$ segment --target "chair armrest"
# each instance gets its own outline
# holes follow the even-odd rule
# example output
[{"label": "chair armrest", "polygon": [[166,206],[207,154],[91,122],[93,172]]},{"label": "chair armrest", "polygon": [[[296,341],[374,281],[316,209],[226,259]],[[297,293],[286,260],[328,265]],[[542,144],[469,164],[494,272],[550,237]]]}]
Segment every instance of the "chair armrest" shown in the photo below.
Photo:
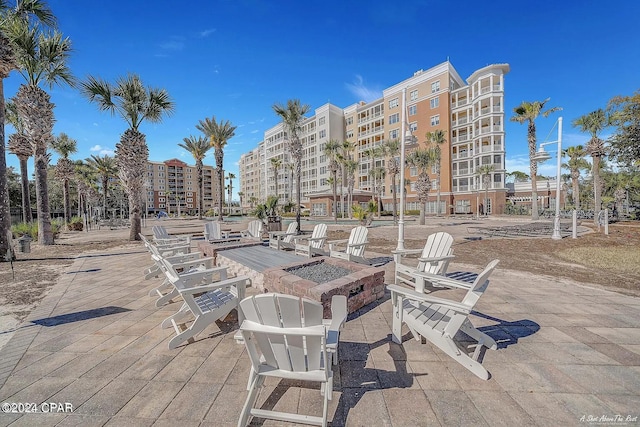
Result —
[{"label": "chair armrest", "polygon": [[404,255],[417,254],[422,253],[423,249],[404,249],[402,250],[392,250],[391,253],[395,255],[406,256]]},{"label": "chair armrest", "polygon": [[471,283],[449,278],[447,277],[425,272],[415,271],[409,274],[415,277],[419,277],[433,284],[446,287],[465,289],[466,290],[470,289],[473,284]]},{"label": "chair armrest", "polygon": [[347,244],[349,241],[348,239],[345,239],[341,240],[335,240],[327,242],[329,246],[330,251],[334,251],[334,246],[338,246],[343,244]]},{"label": "chair armrest", "polygon": [[422,262],[428,262],[428,263],[454,259],[456,257],[453,255],[445,255],[447,256],[435,257],[431,257],[425,258],[419,257],[418,260]]},{"label": "chair armrest", "polygon": [[467,314],[471,313],[471,308],[468,306],[455,301],[435,297],[396,285],[387,285],[387,289],[393,293],[400,294],[404,297],[421,302],[431,303],[443,306],[462,313]]},{"label": "chair armrest", "polygon": [[360,243],[348,244],[347,246],[352,248],[355,247],[360,247],[368,244],[368,241],[367,241]]},{"label": "chair armrest", "polygon": [[203,270],[196,270],[184,273],[179,273],[179,281],[189,284],[190,283],[195,283],[202,280],[210,277],[217,273],[220,275],[221,280],[225,280],[227,276],[227,266],[219,267],[210,268]]},{"label": "chair armrest", "polygon": [[204,258],[189,260],[183,262],[171,263],[173,268],[187,268],[191,267],[195,265],[201,265],[199,264],[205,265],[208,270],[213,267],[213,257],[206,257]]},{"label": "chair armrest", "polygon": [[248,281],[250,280],[248,277],[244,276],[235,277],[193,287],[188,287],[179,289],[180,294],[198,294],[222,288],[226,288],[232,286],[240,286],[238,285],[246,286]]},{"label": "chair armrest", "polygon": [[192,252],[194,253],[180,254],[174,255],[162,258],[173,265],[182,263],[190,261],[200,260],[201,254],[200,252]]}]

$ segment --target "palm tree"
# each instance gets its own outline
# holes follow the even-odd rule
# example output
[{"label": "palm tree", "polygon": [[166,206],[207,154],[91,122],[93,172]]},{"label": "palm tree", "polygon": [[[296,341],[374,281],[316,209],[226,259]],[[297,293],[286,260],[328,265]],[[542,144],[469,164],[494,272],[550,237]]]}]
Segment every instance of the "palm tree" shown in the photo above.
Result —
[{"label": "palm tree", "polygon": [[209,138],[210,144],[214,149],[214,155],[216,163],[218,182],[218,220],[223,221],[222,212],[224,196],[224,177],[223,170],[224,148],[229,140],[235,135],[235,130],[237,127],[232,125],[230,121],[223,121],[217,122],[214,115],[211,119],[207,118],[200,120],[196,128],[205,134],[206,137]]},{"label": "palm tree", "polygon": [[585,170],[589,169],[590,165],[584,157],[588,154],[582,145],[578,145],[562,150],[562,156],[568,156],[568,161],[562,164],[562,167],[567,169],[570,171],[570,175],[572,186],[573,203],[576,210],[580,210],[579,181],[581,170]]},{"label": "palm tree", "polygon": [[198,219],[202,220],[202,212],[204,208],[203,197],[203,183],[204,179],[203,172],[203,162],[206,156],[207,151],[212,147],[205,138],[201,136],[197,137],[191,136],[188,138],[183,138],[184,143],[177,144],[192,154],[196,162],[196,169],[198,184],[197,194],[198,202]]},{"label": "palm tree", "polygon": [[345,204],[344,195],[344,184],[346,180],[345,173],[345,161],[352,159],[352,152],[355,148],[354,144],[346,140],[342,141],[338,158],[338,162],[340,173],[340,179],[339,177],[340,186],[341,214],[343,217],[345,213],[344,208]]},{"label": "palm tree", "polygon": [[[380,152],[379,147],[371,147],[363,150],[362,155],[370,160],[369,173],[370,178],[371,176],[371,172],[374,168],[375,164],[375,158],[379,156]],[[374,199],[374,194],[376,194],[376,184],[375,180],[371,183],[374,184],[370,186],[372,194],[372,202]]]},{"label": "palm tree", "polygon": [[286,164],[285,162],[285,168],[288,173],[288,200],[290,204],[293,197],[293,181],[295,168],[295,164],[291,162],[287,162]]},{"label": "palm tree", "polygon": [[394,224],[397,224],[397,197],[396,190],[397,188],[396,179],[400,171],[400,166],[399,161],[396,157],[400,151],[400,143],[398,139],[393,139],[385,142],[382,147],[386,158],[388,172],[391,177],[391,191],[393,198],[393,212]]},{"label": "palm tree", "polygon": [[236,174],[230,173],[226,176],[229,181],[228,188],[228,198],[229,214],[230,216],[232,211],[231,207],[232,199],[233,181],[232,180],[236,178]]},{"label": "palm tree", "polygon": [[382,184],[386,175],[385,167],[379,166],[380,167],[375,167],[369,171],[369,175],[375,184],[375,193],[377,198],[376,202],[377,212],[378,219],[381,215],[381,204],[383,187]]},{"label": "palm tree", "polygon": [[29,223],[33,221],[32,212],[31,210],[28,171],[28,160],[33,154],[32,147],[24,133],[23,127],[17,112],[17,108],[14,102],[10,101],[6,103],[6,121],[16,129],[16,133],[9,136],[8,141],[8,148],[10,152],[18,157],[20,165],[21,177],[21,193],[22,201],[23,221]]},{"label": "palm tree", "polygon": [[87,165],[92,168],[100,181],[103,199],[103,211],[106,216],[108,189],[108,184],[110,180],[118,175],[118,170],[115,158],[105,154],[104,156],[91,155],[91,157],[86,159]]},{"label": "palm tree", "polygon": [[38,240],[40,244],[50,245],[54,243],[50,217],[49,198],[47,184],[47,166],[49,161],[48,146],[53,137],[52,132],[54,122],[53,113],[54,104],[50,103],[50,96],[39,85],[46,84],[50,89],[59,84],[76,85],[67,63],[71,50],[71,41],[57,32],[46,35],[34,27],[30,28],[20,27],[12,34],[13,41],[18,50],[19,73],[25,78],[26,83],[21,85],[15,98],[17,110],[23,125],[24,133],[32,147],[34,155],[37,209],[38,213]]},{"label": "palm tree", "polygon": [[113,114],[117,113],[126,122],[129,127],[123,134],[116,146],[115,157],[119,172],[119,177],[128,195],[129,211],[131,226],[129,240],[140,240],[139,235],[141,231],[141,208],[142,194],[146,180],[148,152],[145,135],[139,131],[140,125],[146,120],[155,123],[160,123],[165,115],[170,115],[174,108],[174,104],[166,90],[149,87],[145,88],[139,76],[130,74],[125,77],[120,78],[113,84],[92,76],[82,83],[82,93],[92,102],[96,102],[100,110],[108,111]]},{"label": "palm tree", "polygon": [[346,173],[347,179],[347,187],[348,199],[347,203],[348,209],[348,215],[350,219],[353,217],[352,205],[353,203],[353,192],[355,184],[355,173],[359,165],[357,161],[350,159],[344,160],[344,168]]},{"label": "palm tree", "polygon": [[24,1],[16,0],[12,8],[6,1],[0,1],[0,262],[8,259],[6,255],[9,248],[9,242],[6,237],[10,229],[9,200],[5,146],[5,135],[4,131],[5,117],[4,86],[4,79],[9,77],[11,71],[18,69],[19,65],[17,58],[17,48],[14,44],[11,35],[16,27],[42,24],[46,26],[55,26],[55,17],[44,1],[36,0]]},{"label": "palm tree", "polygon": [[602,187],[600,177],[600,164],[602,159],[606,154],[605,141],[599,138],[599,134],[610,125],[610,119],[603,109],[599,109],[588,114],[582,116],[576,119],[572,122],[572,126],[579,128],[581,132],[589,133],[591,137],[587,144],[586,149],[587,153],[593,158],[592,167],[592,172],[594,192],[594,222],[598,225],[598,217],[601,206],[601,193]]},{"label": "palm tree", "polygon": [[338,160],[341,147],[342,149],[342,144],[336,140],[329,140],[325,145],[323,151],[329,161],[329,168],[331,175],[331,183],[333,199],[333,210],[334,222],[337,223],[337,180]]},{"label": "palm tree", "polygon": [[489,186],[491,182],[491,174],[494,170],[494,166],[486,164],[479,166],[476,170],[476,175],[481,178],[484,190],[485,190],[484,213],[486,217],[488,214],[488,205],[489,207],[488,198],[488,192]]},{"label": "palm tree", "polygon": [[75,170],[73,162],[69,159],[69,155],[75,153],[77,150],[77,141],[71,138],[66,133],[62,133],[53,139],[52,146],[53,150],[57,152],[60,156],[55,167],[55,174],[57,178],[61,180],[63,188],[63,193],[64,215],[65,223],[68,223],[71,219],[71,215],[69,193],[69,182],[73,177]]},{"label": "palm tree", "polygon": [[447,142],[446,135],[446,131],[438,129],[432,132],[426,132],[427,143],[434,148],[436,159],[435,168],[436,166],[437,182],[437,191],[436,214],[440,216],[441,194],[441,177],[442,155],[441,145],[446,144]]},{"label": "palm tree", "polygon": [[538,101],[530,102],[524,101],[512,111],[516,114],[510,120],[521,124],[528,123],[528,128],[527,137],[528,141],[530,168],[530,175],[532,186],[532,220],[539,220],[537,198],[537,160],[535,160],[535,155],[537,150],[536,129],[535,121],[538,116],[548,117],[552,113],[562,109],[559,107],[553,107],[543,112],[545,104],[551,99],[548,98],[543,101]]},{"label": "palm tree", "polygon": [[282,166],[282,159],[278,157],[271,157],[270,160],[271,166],[273,170],[274,175],[275,187],[275,196],[277,197],[279,196],[278,191],[278,184],[279,170]]},{"label": "palm tree", "polygon": [[240,191],[239,190],[238,194],[240,202],[241,216],[243,216],[243,202],[244,192]]},{"label": "palm tree", "polygon": [[513,178],[514,182],[525,182],[529,179],[529,175],[524,172],[520,171],[515,171],[511,172],[506,174],[506,175]]},{"label": "palm tree", "polygon": [[299,134],[301,130],[301,123],[306,113],[310,110],[310,106],[306,104],[302,104],[297,98],[293,100],[288,100],[286,106],[282,104],[276,103],[272,107],[277,116],[281,118],[283,122],[283,126],[287,135],[288,141],[288,148],[295,166],[296,184],[296,219],[297,225],[296,230],[299,235],[301,227],[300,219],[301,191],[301,163],[303,152],[301,143],[299,139]]},{"label": "palm tree", "polygon": [[415,187],[418,199],[421,203],[420,208],[420,225],[425,225],[425,217],[426,205],[431,187],[431,183],[429,175],[430,169],[435,162],[435,153],[433,149],[421,148],[417,148],[407,155],[407,164],[417,169],[418,173]]}]

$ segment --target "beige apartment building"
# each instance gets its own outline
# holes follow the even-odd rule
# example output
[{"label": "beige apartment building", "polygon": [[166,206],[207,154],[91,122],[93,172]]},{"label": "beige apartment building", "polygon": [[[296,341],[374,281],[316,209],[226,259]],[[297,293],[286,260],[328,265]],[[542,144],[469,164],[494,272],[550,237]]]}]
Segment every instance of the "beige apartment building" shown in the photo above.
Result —
[{"label": "beige apartment building", "polygon": [[[173,159],[162,162],[149,161],[147,165],[146,210],[149,214],[156,214],[160,211],[164,211],[173,215],[178,214],[197,214],[198,206],[198,193],[197,189],[198,183],[196,166],[188,164],[178,159]],[[216,204],[214,200],[217,190],[217,184],[215,178],[215,171],[212,166],[204,165],[203,169],[204,175],[203,185],[204,213]]]},{"label": "beige apartment building", "polygon": [[[382,193],[381,202],[385,210],[392,210],[394,190],[390,175],[385,177],[376,193],[376,183],[370,173],[373,168],[386,168],[386,159],[381,156],[371,156],[371,149],[378,147],[386,140],[398,139],[412,141],[405,146],[407,154],[417,147],[428,147],[426,133],[438,130],[445,130],[446,142],[442,147],[442,162],[440,187],[441,199],[440,206],[435,202],[438,185],[435,166],[430,172],[432,190],[427,207],[427,213],[475,213],[479,210],[501,213],[504,208],[506,191],[505,180],[504,77],[509,71],[508,64],[489,65],[474,72],[465,82],[448,60],[427,70],[419,70],[410,77],[384,90],[381,98],[371,102],[360,102],[342,109],[331,104],[325,104],[314,111],[314,115],[304,120],[301,138],[304,149],[302,165],[302,204],[315,215],[330,215],[333,208],[329,179],[328,160],[324,154],[324,144],[331,139],[351,142],[354,148],[349,155],[359,163],[355,178],[355,192],[362,196]],[[295,187],[290,170],[285,166],[291,164],[286,147],[286,136],[281,123],[265,132],[265,138],[255,149],[240,158],[240,191],[244,192],[243,205],[249,207],[251,202],[262,202],[268,195],[277,194],[286,202],[295,196]],[[406,196],[406,209],[414,210],[420,209],[414,185],[419,171],[407,166],[405,176],[410,182]],[[488,192],[478,171],[484,165],[490,166]],[[282,167],[277,171],[279,188],[275,189],[276,173],[270,158],[281,158]],[[399,194],[399,177],[394,191]],[[346,188],[346,177],[342,177],[341,181]],[[405,138],[408,130],[413,138]],[[340,210],[343,205],[339,202],[336,208]]]}]

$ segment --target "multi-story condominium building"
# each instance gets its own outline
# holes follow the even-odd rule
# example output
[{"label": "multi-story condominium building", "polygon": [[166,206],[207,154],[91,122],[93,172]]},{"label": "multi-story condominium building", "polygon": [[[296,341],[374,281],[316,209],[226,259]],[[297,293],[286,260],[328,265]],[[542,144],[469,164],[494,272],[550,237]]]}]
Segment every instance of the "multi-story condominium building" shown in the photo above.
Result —
[{"label": "multi-story condominium building", "polygon": [[[393,195],[399,192],[399,179],[395,185],[395,193],[389,174],[380,182],[372,178],[372,170],[386,168],[387,159],[373,150],[388,140],[404,140],[402,133],[403,127],[413,135],[411,144],[405,146],[407,153],[418,147],[425,148],[429,146],[426,134],[438,130],[445,131],[446,143],[441,147],[440,206],[436,206],[437,177],[435,165],[430,172],[432,188],[431,199],[427,206],[427,213],[470,213],[482,210],[500,213],[505,203],[504,76],[510,71],[507,64],[490,65],[473,72],[466,82],[448,61],[427,70],[420,70],[410,77],[384,90],[381,98],[367,103],[361,102],[342,109],[330,104],[318,108],[313,116],[304,120],[301,138],[304,149],[302,165],[302,203],[318,214],[327,214],[331,212],[328,160],[324,154],[324,144],[331,139],[351,142],[353,147],[350,156],[358,162],[355,179],[355,189],[362,194],[381,194],[381,202],[387,210],[391,210]],[[270,159],[274,157],[282,159],[282,165],[291,164],[286,147],[286,136],[281,123],[265,132],[265,138],[259,147],[241,158],[240,167],[240,191],[262,201],[269,195],[276,194],[274,172]],[[282,167],[278,172],[278,194],[282,200],[289,200],[295,189],[288,169]],[[419,209],[419,204],[414,185],[419,171],[408,166],[404,172],[410,183],[406,193],[407,209]],[[488,196],[485,201],[485,181],[480,173],[481,166],[488,166]],[[342,185],[346,186],[346,177],[342,177]]]},{"label": "multi-story condominium building", "polygon": [[[195,165],[189,165],[177,159],[173,159],[163,162],[147,162],[146,208],[148,213],[152,214],[164,211],[173,214],[196,214],[198,209],[198,188],[197,170]],[[204,175],[203,185],[204,213],[216,204],[214,199],[217,192],[216,173],[212,166],[204,165],[203,169]]]}]

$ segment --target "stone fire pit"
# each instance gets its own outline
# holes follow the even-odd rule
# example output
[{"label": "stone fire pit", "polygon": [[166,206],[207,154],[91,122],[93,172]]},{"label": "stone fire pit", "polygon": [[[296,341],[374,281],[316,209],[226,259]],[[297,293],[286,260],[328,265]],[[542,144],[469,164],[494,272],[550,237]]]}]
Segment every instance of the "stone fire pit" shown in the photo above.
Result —
[{"label": "stone fire pit", "polygon": [[[263,273],[265,291],[281,293],[305,297],[323,303],[325,319],[331,316],[330,303],[333,295],[343,295],[347,297],[348,312],[350,313],[384,296],[384,269],[327,257],[323,257],[266,269]],[[316,277],[320,280],[311,280],[299,276]],[[315,267],[325,271],[314,272]],[[331,279],[326,282],[322,279]]]}]

